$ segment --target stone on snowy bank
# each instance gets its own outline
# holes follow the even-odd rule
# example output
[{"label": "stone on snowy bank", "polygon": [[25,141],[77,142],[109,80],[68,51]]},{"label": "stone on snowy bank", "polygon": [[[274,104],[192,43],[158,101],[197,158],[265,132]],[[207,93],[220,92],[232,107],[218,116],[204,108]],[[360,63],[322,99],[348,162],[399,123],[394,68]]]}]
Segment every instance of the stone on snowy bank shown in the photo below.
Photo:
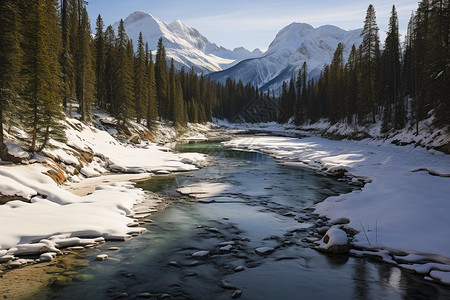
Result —
[{"label": "stone on snowy bank", "polygon": [[40,262],[49,262],[53,260],[55,257],[56,259],[57,253],[55,252],[49,252],[41,254],[38,260]]},{"label": "stone on snowy bank", "polygon": [[348,218],[343,217],[339,218],[333,219],[328,222],[331,225],[336,225],[345,224],[349,224],[350,222],[350,220]]},{"label": "stone on snowy bank", "polygon": [[6,267],[11,268],[17,268],[30,263],[34,263],[34,260],[30,259],[16,259],[18,260],[13,260],[8,262],[6,265]]},{"label": "stone on snowy bank", "polygon": [[317,248],[319,250],[328,253],[348,253],[351,248],[347,235],[343,230],[336,228],[330,228],[326,233],[324,237],[320,240],[319,245]]},{"label": "stone on snowy bank", "polygon": [[15,259],[14,255],[3,255],[5,256],[1,256],[0,259],[0,263],[5,262],[7,262]]}]

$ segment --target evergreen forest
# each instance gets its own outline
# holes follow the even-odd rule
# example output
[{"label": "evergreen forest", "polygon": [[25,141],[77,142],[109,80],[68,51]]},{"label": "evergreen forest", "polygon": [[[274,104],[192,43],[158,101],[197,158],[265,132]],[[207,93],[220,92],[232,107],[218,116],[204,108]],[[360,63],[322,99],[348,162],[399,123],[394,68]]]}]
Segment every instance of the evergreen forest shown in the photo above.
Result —
[{"label": "evergreen forest", "polygon": [[348,58],[343,58],[343,43],[337,46],[331,64],[325,67],[317,80],[308,79],[306,62],[302,67],[288,82],[283,82],[280,103],[282,114],[279,121],[286,122],[291,119],[298,125],[316,122],[324,118],[333,124],[339,122],[362,125],[374,123],[378,121],[382,122],[381,132],[402,129],[411,124],[416,125],[416,131],[420,121],[433,117],[433,122],[436,127],[449,129],[450,123],[450,8],[449,1],[441,0],[424,0],[419,2],[419,7],[409,20],[408,31],[403,44],[400,41],[398,19],[395,6],[392,7],[388,30],[383,48],[381,50],[375,9],[371,4],[368,8],[362,32],[363,41],[359,47],[353,46]]},{"label": "evergreen forest", "polygon": [[0,5],[0,139],[0,157],[9,159],[4,140],[4,133],[19,128],[22,140],[26,141],[30,152],[39,152],[49,145],[49,139],[64,141],[64,118],[76,108],[80,119],[87,123],[92,122],[92,109],[105,110],[116,119],[119,126],[127,126],[132,120],[153,129],[158,120],[170,121],[178,127],[190,122],[209,122],[213,117],[231,120],[251,120],[251,116],[243,114],[256,99],[270,100],[280,108],[279,112],[266,121],[288,122],[292,120],[298,125],[313,123],[325,118],[332,123],[366,124],[382,121],[382,131],[401,129],[412,123],[416,124],[432,115],[436,126],[448,127],[450,123],[450,9],[449,0],[422,0],[409,22],[407,35],[401,44],[395,5],[392,10],[387,34],[383,49],[380,42],[375,10],[371,4],[368,9],[362,33],[363,41],[359,47],[353,46],[349,58],[343,58],[343,44],[338,45],[331,64],[324,68],[319,78],[309,79],[307,63],[283,85],[280,92],[268,91],[264,93],[251,85],[229,79],[224,83],[213,82],[205,75],[195,73],[193,68],[176,70],[173,61],[167,60],[162,37],[156,49],[150,49],[141,36],[136,42],[128,39],[122,19],[116,32],[111,25],[105,26],[101,16],[96,17],[95,32],[92,32],[85,0],[1,0]]}]

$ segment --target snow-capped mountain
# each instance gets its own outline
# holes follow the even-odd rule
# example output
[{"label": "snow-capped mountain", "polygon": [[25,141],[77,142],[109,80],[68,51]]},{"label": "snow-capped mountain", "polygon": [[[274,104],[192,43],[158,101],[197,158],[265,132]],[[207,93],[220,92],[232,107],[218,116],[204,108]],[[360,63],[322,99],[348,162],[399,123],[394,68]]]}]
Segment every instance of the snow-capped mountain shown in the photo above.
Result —
[{"label": "snow-capped mountain", "polygon": [[339,42],[344,42],[344,59],[347,59],[353,44],[357,47],[361,44],[362,40],[360,35],[361,29],[349,31],[339,28],[335,26],[327,25],[316,28],[310,25],[303,23],[292,23],[280,31],[270,45],[268,49],[262,56],[244,60],[234,66],[222,71],[209,74],[210,78],[217,81],[224,82],[228,76],[237,81],[240,80],[244,83],[249,83],[263,90],[274,90],[277,94],[283,81],[288,80],[292,74],[297,75],[299,69],[306,60],[309,73],[309,78],[317,78],[325,65],[330,64],[335,50]]},{"label": "snow-capped mountain", "polygon": [[[238,48],[231,50],[218,46],[214,43],[212,43],[197,30],[186,25],[178,20],[168,24],[147,13],[138,11],[129,15],[124,21],[125,30],[129,38],[132,39],[135,46],[138,40],[139,32],[142,32],[144,42],[148,42],[150,50],[156,50],[159,38],[162,37],[168,59],[173,58],[177,68],[185,67],[189,69],[193,66],[196,72],[201,72],[208,73],[221,70],[234,65],[244,59],[259,57],[262,53],[258,48],[252,52],[243,48]],[[117,22],[112,26],[117,30],[119,22]]]}]

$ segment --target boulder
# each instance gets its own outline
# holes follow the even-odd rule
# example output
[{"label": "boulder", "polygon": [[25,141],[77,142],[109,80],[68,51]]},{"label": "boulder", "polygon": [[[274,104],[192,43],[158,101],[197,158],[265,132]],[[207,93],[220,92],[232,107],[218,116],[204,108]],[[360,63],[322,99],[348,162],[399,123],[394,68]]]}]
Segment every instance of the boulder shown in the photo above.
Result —
[{"label": "boulder", "polygon": [[271,247],[260,247],[255,249],[255,252],[260,255],[263,255],[271,253],[275,251],[275,249]]},{"label": "boulder", "polygon": [[333,227],[328,230],[323,238],[319,242],[318,250],[328,253],[348,253],[351,248],[347,235],[343,230]]},{"label": "boulder", "polygon": [[208,251],[198,251],[196,252],[191,255],[192,257],[196,257],[201,258],[206,257],[211,253]]},{"label": "boulder", "polygon": [[96,260],[99,261],[103,261],[107,259],[108,257],[108,255],[104,254],[100,254],[96,256]]}]

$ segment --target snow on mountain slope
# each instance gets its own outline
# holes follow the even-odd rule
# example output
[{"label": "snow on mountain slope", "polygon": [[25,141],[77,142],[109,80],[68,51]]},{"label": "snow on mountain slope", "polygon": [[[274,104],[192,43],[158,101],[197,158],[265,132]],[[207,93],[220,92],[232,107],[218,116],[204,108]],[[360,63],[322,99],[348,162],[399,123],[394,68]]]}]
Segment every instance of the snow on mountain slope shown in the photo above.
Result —
[{"label": "snow on mountain slope", "polygon": [[226,70],[210,74],[211,79],[223,82],[229,77],[236,80],[240,80],[244,83],[250,83],[264,90],[274,89],[278,93],[283,81],[288,80],[293,73],[297,74],[298,70],[306,60],[310,78],[317,78],[325,65],[330,64],[335,50],[339,42],[344,42],[344,58],[346,60],[354,43],[358,48],[362,41],[360,29],[349,31],[331,25],[327,25],[316,28],[308,24],[302,23],[292,23],[281,30],[270,45],[268,50],[264,54],[259,57],[245,60]]},{"label": "snow on mountain slope", "polygon": [[[124,24],[126,32],[129,38],[133,40],[135,47],[140,33],[142,32],[144,42],[148,42],[150,50],[156,50],[159,38],[162,37],[168,59],[173,58],[176,67],[180,68],[183,66],[189,69],[192,67],[198,72],[208,73],[214,71],[219,71],[235,64],[244,59],[253,58],[261,55],[263,53],[257,49],[251,52],[243,48],[237,48],[232,51],[216,45],[212,43],[197,30],[186,25],[179,20],[167,24],[155,17],[147,13],[138,11],[131,14],[124,20]],[[118,22],[112,26],[117,30]]]}]

